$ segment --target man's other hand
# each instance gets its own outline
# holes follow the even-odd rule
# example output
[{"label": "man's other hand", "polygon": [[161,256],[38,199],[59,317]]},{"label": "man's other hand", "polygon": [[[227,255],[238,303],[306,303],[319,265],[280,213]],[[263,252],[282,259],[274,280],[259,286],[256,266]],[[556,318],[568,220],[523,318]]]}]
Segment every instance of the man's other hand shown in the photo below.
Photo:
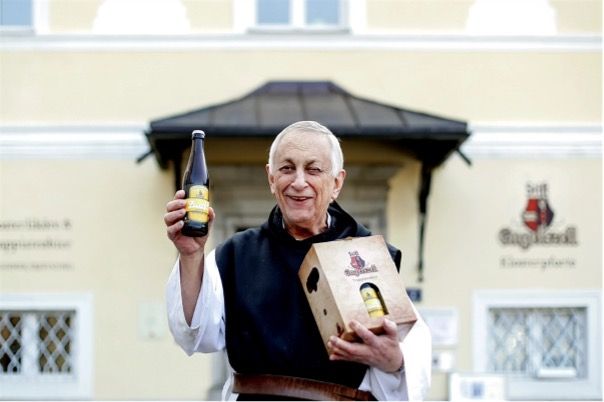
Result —
[{"label": "man's other hand", "polygon": [[384,334],[376,335],[370,331],[356,320],[351,321],[349,325],[363,342],[349,342],[335,336],[331,337],[328,343],[328,347],[330,351],[330,360],[338,360],[351,361],[360,363],[375,367],[385,372],[395,372],[402,368],[403,364],[403,355],[399,345],[397,327],[393,321],[384,318],[383,323]]}]

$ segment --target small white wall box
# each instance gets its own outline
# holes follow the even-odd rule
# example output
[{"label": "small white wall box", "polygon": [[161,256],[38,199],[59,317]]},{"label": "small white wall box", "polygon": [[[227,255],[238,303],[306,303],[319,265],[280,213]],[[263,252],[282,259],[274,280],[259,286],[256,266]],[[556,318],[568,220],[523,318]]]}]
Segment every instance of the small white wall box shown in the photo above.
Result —
[{"label": "small white wall box", "polygon": [[477,401],[494,400],[501,401],[506,399],[505,390],[506,385],[504,376],[492,374],[480,374],[452,373],[449,378],[449,400],[454,401]]},{"label": "small white wall box", "polygon": [[379,236],[352,238],[314,244],[306,255],[298,274],[326,348],[330,336],[334,335],[349,341],[357,341],[356,333],[349,326],[350,320],[356,320],[376,334],[383,332],[382,321],[384,316],[396,323],[400,334],[403,338],[417,319],[401,278],[391,257],[383,237]]}]

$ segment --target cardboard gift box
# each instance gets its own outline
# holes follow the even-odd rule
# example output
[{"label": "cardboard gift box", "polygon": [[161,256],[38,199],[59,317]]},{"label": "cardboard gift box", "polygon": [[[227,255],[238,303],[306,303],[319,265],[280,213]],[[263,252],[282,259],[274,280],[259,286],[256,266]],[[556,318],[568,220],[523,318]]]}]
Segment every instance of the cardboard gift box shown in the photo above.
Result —
[{"label": "cardboard gift box", "polygon": [[396,323],[400,334],[404,337],[417,318],[404,286],[382,236],[350,238],[334,241],[314,244],[304,258],[298,274],[326,348],[330,336],[334,335],[349,341],[358,341],[358,337],[348,324],[355,319],[376,334],[383,333],[382,321],[384,316]]}]

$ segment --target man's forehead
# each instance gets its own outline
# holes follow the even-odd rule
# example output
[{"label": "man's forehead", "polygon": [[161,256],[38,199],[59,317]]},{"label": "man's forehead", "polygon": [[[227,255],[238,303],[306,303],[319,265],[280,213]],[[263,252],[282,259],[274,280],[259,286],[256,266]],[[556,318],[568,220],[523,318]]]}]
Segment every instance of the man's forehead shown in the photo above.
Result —
[{"label": "man's forehead", "polygon": [[304,155],[308,158],[318,160],[325,158],[329,161],[329,142],[325,135],[310,132],[297,132],[295,133],[288,133],[282,138],[277,147],[276,154],[279,159],[288,159],[294,156],[299,156]]},{"label": "man's forehead", "polygon": [[325,146],[330,144],[326,135],[320,133],[308,132],[292,132],[284,135],[278,145],[277,150],[284,148],[300,148],[304,149],[318,145]]}]

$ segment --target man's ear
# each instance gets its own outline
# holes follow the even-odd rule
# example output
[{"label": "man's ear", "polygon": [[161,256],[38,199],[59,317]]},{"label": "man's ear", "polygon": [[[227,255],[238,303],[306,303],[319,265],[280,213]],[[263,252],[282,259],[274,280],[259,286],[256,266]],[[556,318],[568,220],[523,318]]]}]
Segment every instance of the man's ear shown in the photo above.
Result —
[{"label": "man's ear", "polygon": [[334,179],[335,183],[335,185],[332,194],[332,201],[335,201],[339,195],[343,186],[346,176],[346,172],[343,168]]},{"label": "man's ear", "polygon": [[275,194],[274,182],[275,180],[274,176],[271,173],[269,164],[266,164],[265,167],[269,184],[270,190],[272,194]]}]

